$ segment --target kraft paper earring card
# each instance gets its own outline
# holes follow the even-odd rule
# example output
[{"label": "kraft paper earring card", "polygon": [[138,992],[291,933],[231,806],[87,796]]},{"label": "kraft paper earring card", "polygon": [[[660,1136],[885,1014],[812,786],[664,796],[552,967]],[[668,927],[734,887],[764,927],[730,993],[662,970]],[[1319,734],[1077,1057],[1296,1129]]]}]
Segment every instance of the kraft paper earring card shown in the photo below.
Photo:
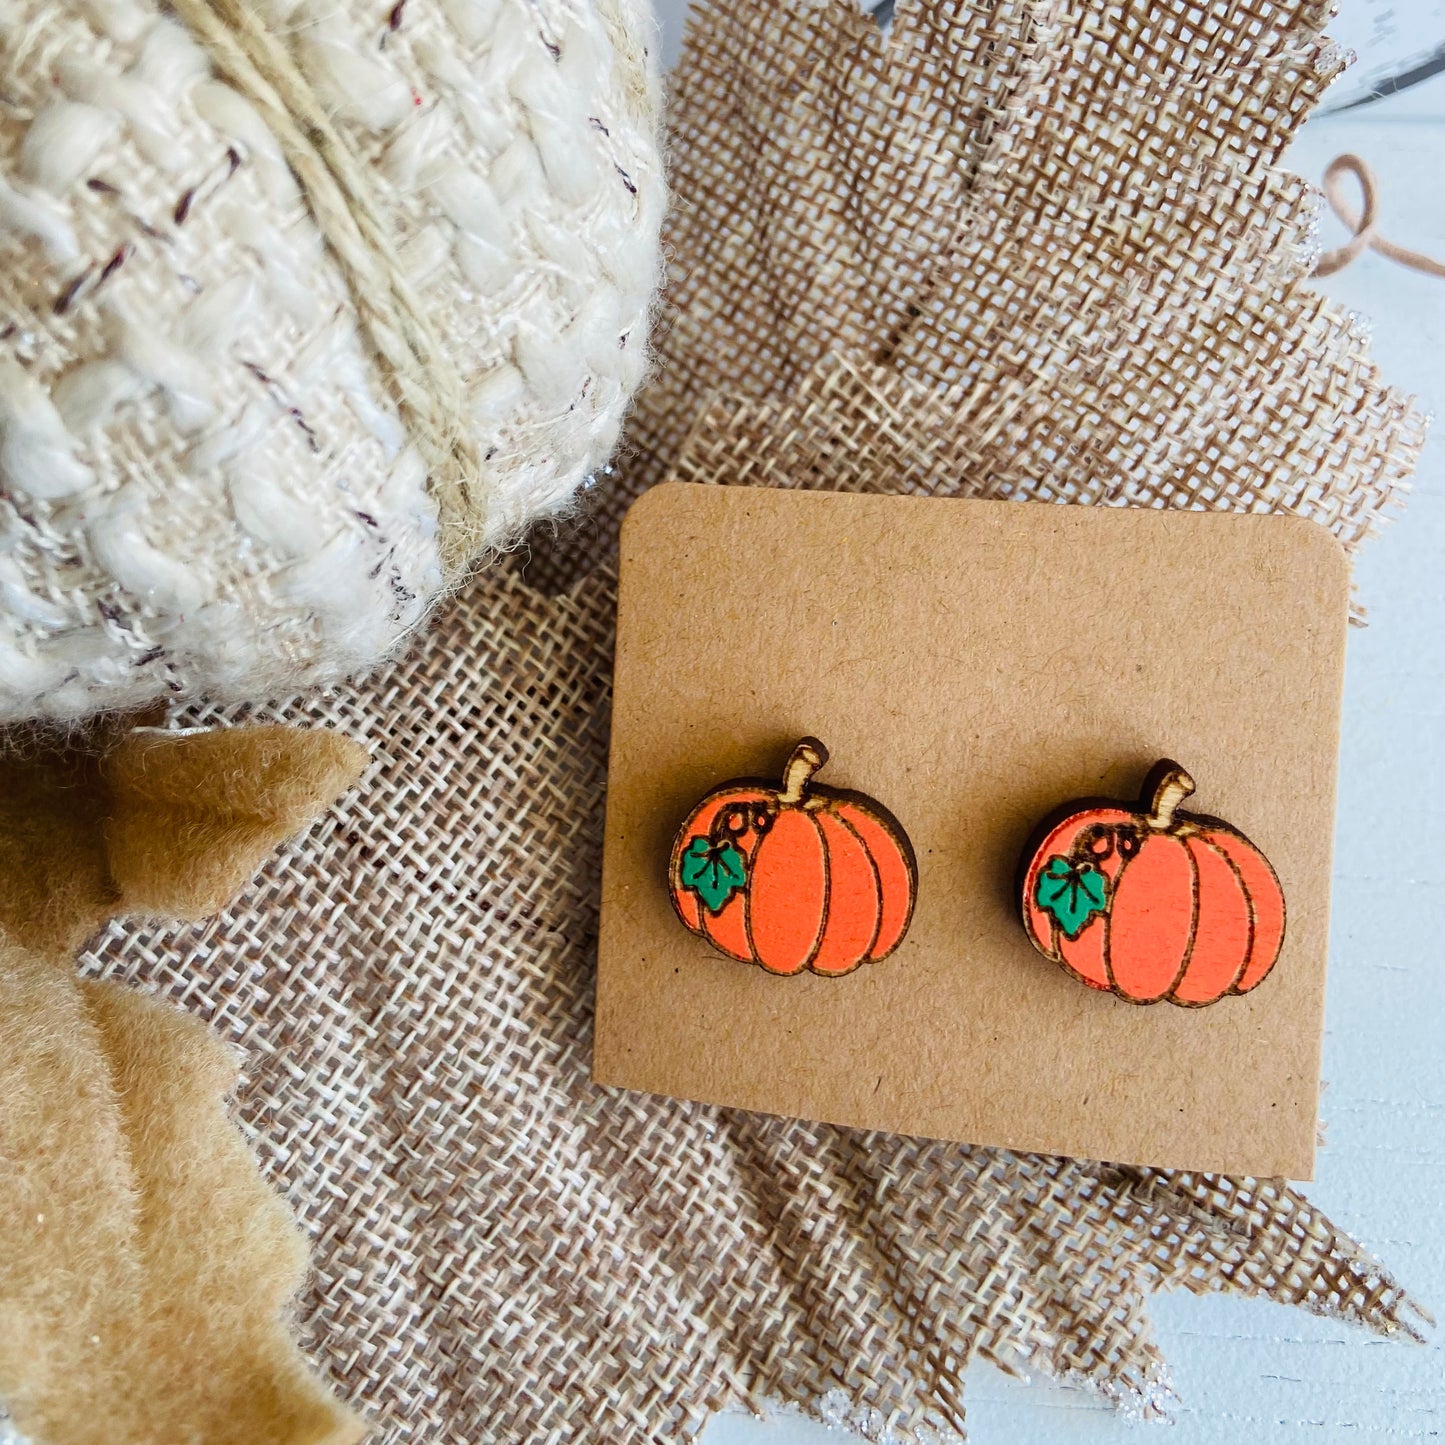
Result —
[{"label": "kraft paper earring card", "polygon": [[[760,1111],[972,1143],[1168,1167],[1307,1179],[1313,1170],[1340,700],[1349,588],[1346,560],[1329,533],[1300,518],[667,484],[634,504],[623,533],[593,1072],[597,1082]],[[879,801],[906,832],[917,880],[907,932],[885,958],[828,977],[806,967],[783,977],[678,922],[676,841],[697,804],[725,779],[785,779],[802,739],[827,739],[827,787]],[[1235,855],[1210,840],[1226,826],[1260,855],[1288,904],[1288,927],[1259,943],[1267,887],[1217,888],[1174,941],[1190,954],[1159,962],[1142,947],[1149,906],[1129,842],[1222,867]],[[1070,800],[1113,800],[1135,832],[1072,840],[1039,863],[1060,876],[1031,884],[1051,910],[1021,927],[1020,863],[1039,849],[1039,823]],[[1272,955],[1263,984],[1231,974],[1211,1007],[1142,1007],[1141,968],[1173,969],[1160,1001],[1198,1003],[1211,994],[1189,969],[1194,949],[1226,953],[1216,934],[1234,924],[1244,959]],[[1156,819],[1155,778],[1163,758],[1194,786],[1185,808]],[[1091,927],[1100,939],[1097,981],[1059,963]]]}]

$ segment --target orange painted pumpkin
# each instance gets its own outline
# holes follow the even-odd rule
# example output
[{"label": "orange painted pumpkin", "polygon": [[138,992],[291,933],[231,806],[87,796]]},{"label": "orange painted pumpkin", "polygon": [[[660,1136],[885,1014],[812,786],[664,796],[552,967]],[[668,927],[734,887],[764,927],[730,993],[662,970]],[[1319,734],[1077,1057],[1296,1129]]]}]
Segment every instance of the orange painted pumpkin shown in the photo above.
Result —
[{"label": "orange painted pumpkin", "polygon": [[866,796],[813,785],[810,779],[827,762],[828,750],[815,738],[802,739],[789,758],[780,788],[748,778],[722,784],[699,803],[678,832],[669,864],[670,896],[682,923],[729,957],[759,964],[769,972],[788,976],[807,970],[834,977],[887,956],[900,944],[910,923],[916,891],[916,863],[905,833],[888,812]]},{"label": "orange painted pumpkin", "polygon": [[1284,896],[1276,874],[1261,851],[1233,827],[1218,820],[1177,811],[1179,803],[1195,789],[1192,779],[1177,764],[1164,760],[1149,774],[1140,805],[1084,799],[1068,805],[1041,829],[1021,868],[1021,903],[1025,927],[1034,946],[1085,984],[1140,1004],[1164,1001],[1186,1006],[1201,1006],[1255,989],[1274,967],[1284,940],[1286,916]]}]

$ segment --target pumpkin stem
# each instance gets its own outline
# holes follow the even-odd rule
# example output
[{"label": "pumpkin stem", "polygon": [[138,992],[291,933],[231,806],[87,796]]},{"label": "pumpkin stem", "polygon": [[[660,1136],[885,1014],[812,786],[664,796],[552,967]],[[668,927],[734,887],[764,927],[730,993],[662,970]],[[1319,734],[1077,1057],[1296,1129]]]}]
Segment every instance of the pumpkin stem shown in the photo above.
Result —
[{"label": "pumpkin stem", "polygon": [[1151,829],[1166,830],[1171,826],[1175,810],[1184,799],[1195,791],[1195,783],[1188,773],[1178,764],[1166,759],[1157,763],[1146,785],[1144,799],[1151,809],[1146,820]]},{"label": "pumpkin stem", "polygon": [[783,805],[796,805],[802,801],[811,777],[827,762],[829,755],[825,746],[817,738],[805,737],[795,747],[788,760],[783,773],[783,788],[778,797],[778,802]]}]

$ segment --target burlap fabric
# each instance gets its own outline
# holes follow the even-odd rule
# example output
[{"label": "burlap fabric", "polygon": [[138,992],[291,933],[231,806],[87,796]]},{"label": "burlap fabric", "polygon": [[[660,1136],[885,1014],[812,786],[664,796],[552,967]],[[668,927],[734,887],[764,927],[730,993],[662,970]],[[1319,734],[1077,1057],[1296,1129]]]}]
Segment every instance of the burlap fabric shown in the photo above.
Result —
[{"label": "burlap fabric", "polygon": [[668,233],[670,285],[655,380],[636,406],[620,476],[554,546],[538,546],[530,574],[540,586],[562,587],[609,550],[626,503],[668,471],[704,397],[719,386],[751,399],[786,397],[822,357],[838,352],[919,380],[936,392],[940,426],[961,394],[990,407],[990,425],[954,443],[966,454],[951,490],[1043,500],[1290,511],[1322,521],[1352,550],[1399,498],[1422,439],[1422,416],[1378,377],[1361,323],[1336,311],[1306,284],[1318,253],[1318,194],[1277,162],[1289,139],[1344,62],[1322,31],[1329,0],[1104,6],[1089,0],[938,0],[901,4],[889,35],[842,3],[744,1],[703,12],[678,72],[670,127],[674,210]]},{"label": "burlap fabric", "polygon": [[612,580],[605,568],[569,597],[547,600],[513,577],[493,576],[469,592],[399,676],[273,714],[340,727],[376,750],[374,770],[339,815],[282,851],[244,901],[218,921],[175,929],[115,925],[85,966],[162,990],[246,1050],[240,1108],[267,1168],[315,1239],[316,1282],[307,1304],[308,1346],[389,1442],[655,1441],[686,1438],[710,1409],[767,1395],[863,1424],[876,1439],[930,1439],[962,1426],[962,1370],[971,1355],[1087,1381],[1148,1410],[1164,1404],[1165,1386],[1143,1309],[1148,1291],[1166,1286],[1259,1293],[1389,1332],[1409,1331],[1410,1302],[1391,1277],[1294,1191],[1276,1182],[1172,1174],[852,1132],[600,1089],[588,1083],[593,948],[604,780]]},{"label": "burlap fabric", "polygon": [[[681,1440],[726,1404],[780,1397],[883,1440],[928,1441],[962,1429],[964,1366],[979,1357],[1087,1383],[1151,1413],[1169,1394],[1144,1313],[1149,1292],[1167,1287],[1261,1294],[1391,1334],[1415,1333],[1416,1306],[1383,1268],[1282,1182],[1195,1176],[872,1135],[594,1088],[587,1080],[613,584],[606,562],[574,590],[550,597],[514,574],[492,572],[461,598],[407,664],[373,683],[265,713],[340,727],[375,749],[374,769],[343,812],[285,850],[228,916],[196,928],[112,928],[86,966],[152,986],[209,1018],[248,1053],[240,1108],[267,1166],[315,1238],[316,1280],[305,1311],[309,1346],[388,1441]],[[1416,416],[1376,380],[1356,334],[1302,289],[1307,194],[1271,162],[1334,65],[1315,32],[1322,8],[1169,4],[1130,8],[906,5],[888,42],[839,5],[740,0],[696,30],[682,68],[673,130],[681,211],[672,229],[676,303],[661,340],[665,366],[638,416],[636,456],[572,547],[543,561],[543,581],[602,552],[622,497],[673,467],[691,478],[1302,510],[1356,541],[1398,489],[1419,434]]]}]

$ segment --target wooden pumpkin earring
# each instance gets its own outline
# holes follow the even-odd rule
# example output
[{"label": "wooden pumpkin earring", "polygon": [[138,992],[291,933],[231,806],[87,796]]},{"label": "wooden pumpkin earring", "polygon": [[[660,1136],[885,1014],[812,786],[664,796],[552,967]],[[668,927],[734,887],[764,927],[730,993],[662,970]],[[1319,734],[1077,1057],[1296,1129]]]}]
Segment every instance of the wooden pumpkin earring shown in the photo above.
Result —
[{"label": "wooden pumpkin earring", "polygon": [[669,864],[669,892],[681,922],[723,954],[783,976],[804,971],[835,977],[888,956],[901,942],[911,921],[918,875],[912,848],[900,824],[872,798],[813,784],[812,777],[828,761],[828,750],[816,738],[801,739],[785,766],[781,787],[756,779],[734,779],[715,788],[692,811],[677,833]]},{"label": "wooden pumpkin earring", "polygon": [[1268,975],[1279,955],[1285,932],[1285,901],[1277,875],[1261,851],[1229,823],[1178,811],[1178,804],[1194,790],[1194,782],[1178,764],[1163,759],[1149,774],[1139,804],[1079,799],[1060,810],[1037,831],[1020,869],[1021,909],[1028,936],[1038,950],[1085,984],[1142,1005],[1162,1001],[1197,1007],[1252,990]]}]

